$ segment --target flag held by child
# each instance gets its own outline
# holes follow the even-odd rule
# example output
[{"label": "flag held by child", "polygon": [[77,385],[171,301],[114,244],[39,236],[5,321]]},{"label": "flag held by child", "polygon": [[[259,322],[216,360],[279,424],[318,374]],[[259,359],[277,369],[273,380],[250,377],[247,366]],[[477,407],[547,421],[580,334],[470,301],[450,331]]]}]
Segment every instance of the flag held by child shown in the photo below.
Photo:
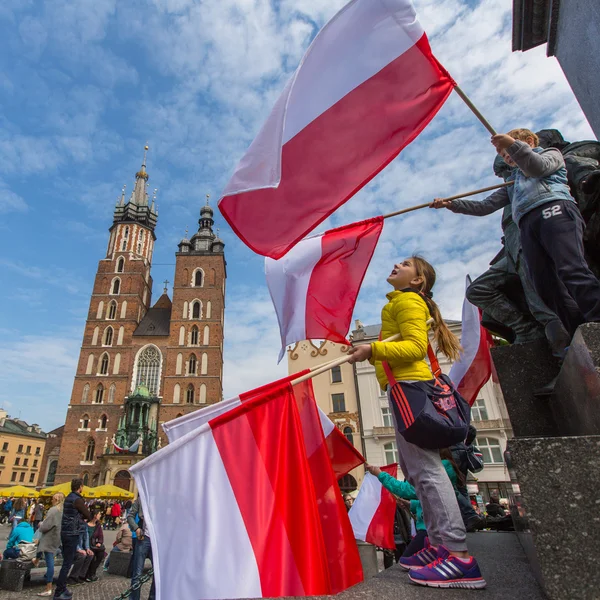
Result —
[{"label": "flag held by child", "polygon": [[[349,512],[349,516],[356,539],[365,541],[379,547],[389,549],[395,549],[394,535],[393,534],[396,503],[394,496],[381,484],[378,478],[366,472],[358,495]],[[395,463],[381,468],[381,469],[393,477],[397,476],[398,465]]]},{"label": "flag held by child", "polygon": [[[316,412],[310,418],[310,404],[300,408],[288,383],[251,399],[198,427],[131,468],[138,487],[153,548],[157,599],[184,598],[209,599],[323,595],[334,593],[363,579],[360,563],[348,521],[346,541],[335,540],[348,562],[355,566],[340,577],[331,576],[323,522],[306,448],[307,432],[302,430],[312,421],[312,433],[322,435]],[[336,484],[329,464],[329,482],[324,482],[328,469],[321,470],[320,488],[332,489]],[[332,500],[341,502],[334,493]]]},{"label": "flag held by child", "polygon": [[417,18],[411,0],[387,0],[383,2],[352,0],[332,18],[316,36],[257,136],[238,165],[219,202],[221,212],[242,241],[259,254],[278,259],[366,184],[421,132],[445,102],[456,84],[432,54],[426,35]]},{"label": "flag held by child", "polygon": [[286,346],[305,339],[326,339],[337,343],[350,344],[346,339],[359,290],[376,246],[383,226],[383,217],[371,219],[337,228],[301,241],[283,257],[278,260],[267,258],[265,262],[266,279],[278,318],[282,344],[279,361],[283,358]]},{"label": "flag held by child", "polygon": [[[491,342],[489,333],[481,324],[481,311],[465,297],[462,309],[462,326],[461,343],[463,350],[459,359],[452,366],[449,376],[457,390],[470,405],[474,403],[481,388],[490,379],[492,372],[492,361],[490,351]],[[471,279],[467,274],[466,283],[466,289],[471,283]]]}]

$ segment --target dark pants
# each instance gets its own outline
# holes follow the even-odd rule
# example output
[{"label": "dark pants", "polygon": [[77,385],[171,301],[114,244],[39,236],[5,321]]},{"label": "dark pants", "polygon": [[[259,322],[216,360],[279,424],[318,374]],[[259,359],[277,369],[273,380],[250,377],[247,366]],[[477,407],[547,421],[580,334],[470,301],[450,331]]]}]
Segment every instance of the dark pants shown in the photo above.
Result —
[{"label": "dark pants", "polygon": [[458,503],[465,526],[467,525],[468,521],[474,517],[478,517],[478,516],[471,503],[469,497],[467,489],[464,487],[459,487],[457,497]]},{"label": "dark pants", "polygon": [[57,582],[57,586],[55,592],[55,596],[60,596],[65,591],[67,578],[75,560],[76,550],[79,538],[79,535],[66,535],[61,537],[63,560],[63,564],[60,571]]},{"label": "dark pants", "polygon": [[418,530],[416,534],[411,541],[404,552],[402,557],[406,558],[412,556],[424,548],[425,544],[425,539],[427,536],[427,532],[424,530]]},{"label": "dark pants", "polygon": [[11,547],[13,548],[6,549],[3,554],[3,558],[6,559],[15,559],[19,558],[20,554],[20,549],[17,547]]},{"label": "dark pants", "polygon": [[33,527],[35,533],[38,530],[39,526],[42,521],[40,520],[34,520],[33,523]]},{"label": "dark pants", "polygon": [[584,257],[583,238],[584,221],[576,204],[570,201],[563,200],[545,204],[536,208],[524,216],[519,225],[521,234],[522,249],[534,287],[540,297],[559,317],[570,335],[573,336],[578,326],[585,322],[600,322],[600,283],[590,269]]},{"label": "dark pants", "polygon": [[[133,559],[133,564],[132,587],[142,574],[146,558],[148,558],[152,561],[152,549],[150,540],[147,536],[142,539],[138,538]],[[155,583],[153,578],[148,600],[155,600]],[[140,600],[141,589],[138,589],[131,592],[131,600]]]},{"label": "dark pants", "polygon": [[104,558],[105,552],[104,548],[92,548],[91,549],[94,553],[92,560],[85,575],[86,579],[90,579],[96,576],[97,569],[102,562]]}]

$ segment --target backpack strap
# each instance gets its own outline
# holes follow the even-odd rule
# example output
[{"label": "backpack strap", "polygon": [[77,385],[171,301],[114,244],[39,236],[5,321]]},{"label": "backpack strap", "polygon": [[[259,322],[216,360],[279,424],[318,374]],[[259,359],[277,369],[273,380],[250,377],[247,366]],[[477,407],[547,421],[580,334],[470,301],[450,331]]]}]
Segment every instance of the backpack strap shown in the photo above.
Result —
[{"label": "backpack strap", "polygon": [[[427,354],[429,359],[432,372],[435,378],[439,377],[442,372],[439,362],[435,353],[430,343],[428,342]],[[392,387],[397,383],[393,374],[393,372],[388,362],[386,361],[381,361],[383,368],[389,383],[390,387]],[[381,341],[382,337],[381,331],[379,337],[379,341]]]}]

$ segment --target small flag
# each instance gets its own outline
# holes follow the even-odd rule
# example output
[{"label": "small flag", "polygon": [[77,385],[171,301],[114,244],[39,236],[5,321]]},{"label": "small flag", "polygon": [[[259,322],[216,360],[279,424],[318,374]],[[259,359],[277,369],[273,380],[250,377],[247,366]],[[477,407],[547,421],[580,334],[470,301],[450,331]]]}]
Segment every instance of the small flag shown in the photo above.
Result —
[{"label": "small flag", "polygon": [[286,346],[305,339],[326,339],[334,342],[350,344],[346,339],[358,293],[383,227],[383,217],[375,218],[344,226],[301,241],[283,257],[278,260],[267,258],[265,262],[266,279],[278,318],[282,345],[278,361],[283,358]]},{"label": "small flag", "polygon": [[[472,405],[475,401],[479,392],[483,386],[490,378],[492,374],[492,361],[490,351],[491,343],[490,334],[481,324],[481,311],[468,301],[465,296],[462,309],[462,326],[461,343],[463,350],[458,361],[452,365],[449,376],[458,392]],[[466,281],[466,289],[472,283],[468,275]]]},{"label": "small flag", "polygon": [[333,17],[316,36],[257,136],[238,165],[219,202],[220,210],[240,239],[256,253],[277,259],[283,255],[388,165],[427,125],[450,95],[455,83],[432,54],[427,37],[417,18],[411,0],[352,0]]},{"label": "small flag", "polygon": [[[396,509],[396,502],[394,497],[380,482],[378,478],[366,472],[358,495],[349,512],[349,516],[354,532],[355,538],[372,544],[379,547],[389,549],[395,549],[394,534],[394,521]],[[393,477],[397,476],[398,465],[395,463],[381,468],[381,469]]]},{"label": "small flag", "polygon": [[117,445],[113,436],[113,441],[112,441],[114,449],[119,453],[135,453],[138,451],[141,441],[141,437],[138,437],[135,442],[128,447],[123,448]]}]

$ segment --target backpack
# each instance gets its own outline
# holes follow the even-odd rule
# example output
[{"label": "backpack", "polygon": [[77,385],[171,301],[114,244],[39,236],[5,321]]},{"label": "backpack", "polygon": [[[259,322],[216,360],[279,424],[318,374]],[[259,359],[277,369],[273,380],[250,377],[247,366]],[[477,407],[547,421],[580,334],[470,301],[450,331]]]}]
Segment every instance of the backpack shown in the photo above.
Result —
[{"label": "backpack", "polygon": [[457,392],[448,376],[442,373],[436,356],[429,343],[428,354],[434,377],[433,381],[397,382],[388,363],[383,360],[382,364],[390,385],[390,398],[398,430],[405,440],[425,449],[439,449],[449,447],[465,440],[468,433],[470,422],[470,408],[466,400]]}]

